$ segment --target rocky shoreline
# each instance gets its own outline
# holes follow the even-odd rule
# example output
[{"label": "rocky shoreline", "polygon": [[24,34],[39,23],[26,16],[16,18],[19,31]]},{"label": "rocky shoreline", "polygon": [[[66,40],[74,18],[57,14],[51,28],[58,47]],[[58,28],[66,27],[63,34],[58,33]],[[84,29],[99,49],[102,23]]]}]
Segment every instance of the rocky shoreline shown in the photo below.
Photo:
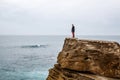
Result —
[{"label": "rocky shoreline", "polygon": [[46,80],[120,80],[120,47],[119,43],[112,41],[93,40],[81,40],[74,38],[66,38],[64,43],[62,51],[59,54],[57,58],[57,64],[55,64],[53,68],[49,70],[49,74]]}]

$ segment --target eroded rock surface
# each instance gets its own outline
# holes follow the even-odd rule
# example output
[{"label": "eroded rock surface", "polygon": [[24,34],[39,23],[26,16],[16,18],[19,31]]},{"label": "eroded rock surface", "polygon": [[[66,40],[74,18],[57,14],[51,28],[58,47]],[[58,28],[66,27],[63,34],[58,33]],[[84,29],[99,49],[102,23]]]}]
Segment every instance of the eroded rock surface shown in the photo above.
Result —
[{"label": "eroded rock surface", "polygon": [[47,78],[47,80],[120,80],[120,79],[111,78],[100,76],[93,74],[92,74],[88,72],[82,72],[71,70],[60,68],[62,67],[58,64],[55,64],[54,68],[53,68],[49,70],[49,74]]},{"label": "eroded rock surface", "polygon": [[[104,80],[102,79],[95,79],[80,75],[83,74],[80,72],[89,72],[95,74],[93,75],[97,75],[109,77],[116,78],[120,79],[120,45],[116,42],[109,41],[87,40],[80,40],[73,38],[66,38],[64,44],[62,51],[59,54],[57,60],[57,62],[59,66],[55,67],[54,68],[50,70],[49,75],[47,79],[47,80]],[[51,73],[55,70],[57,70],[59,72],[58,75],[55,75],[57,74],[51,76]],[[62,78],[59,79],[58,76],[60,77],[63,77],[64,74],[66,76],[67,73],[69,73],[69,74],[66,79]],[[69,79],[70,75],[75,75],[76,77],[71,78]],[[54,77],[57,76],[55,79],[52,79],[52,77]],[[84,78],[85,79],[80,79],[80,78]],[[103,78],[106,80],[108,79]],[[73,71],[71,72],[68,71]],[[108,80],[110,80],[109,78]],[[113,80],[115,80],[114,78]]]}]

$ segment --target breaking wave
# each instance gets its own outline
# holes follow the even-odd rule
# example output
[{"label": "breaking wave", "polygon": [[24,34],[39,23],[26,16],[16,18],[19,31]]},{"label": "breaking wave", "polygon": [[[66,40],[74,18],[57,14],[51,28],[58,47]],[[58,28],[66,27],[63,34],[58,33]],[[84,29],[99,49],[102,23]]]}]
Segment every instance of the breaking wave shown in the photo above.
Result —
[{"label": "breaking wave", "polygon": [[45,48],[49,46],[47,45],[23,45],[25,46],[21,46],[21,48]]}]

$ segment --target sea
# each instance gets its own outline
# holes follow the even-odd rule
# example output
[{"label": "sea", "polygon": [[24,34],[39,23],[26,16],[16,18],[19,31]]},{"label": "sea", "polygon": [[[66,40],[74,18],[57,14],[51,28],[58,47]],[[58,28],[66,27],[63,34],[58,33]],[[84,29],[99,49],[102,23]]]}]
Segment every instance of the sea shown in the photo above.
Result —
[{"label": "sea", "polygon": [[[64,41],[66,37],[70,38],[72,36],[58,36],[54,35],[52,36],[46,35],[41,36],[37,35],[31,36],[16,36],[18,35],[13,36],[5,35],[1,35],[0,38],[0,80],[46,80],[47,77],[49,72],[49,69],[53,67],[57,62],[57,57],[59,53],[62,49],[64,42]],[[120,36],[85,36],[81,35],[83,36],[75,36],[79,39],[83,39],[100,40],[117,41],[119,44],[120,42]]]}]

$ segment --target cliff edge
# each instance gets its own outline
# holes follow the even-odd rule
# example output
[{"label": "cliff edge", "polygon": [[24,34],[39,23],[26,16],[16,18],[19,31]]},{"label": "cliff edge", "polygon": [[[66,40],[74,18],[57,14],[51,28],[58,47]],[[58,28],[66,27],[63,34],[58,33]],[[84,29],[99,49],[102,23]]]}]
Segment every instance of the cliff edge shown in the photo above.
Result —
[{"label": "cliff edge", "polygon": [[120,46],[117,42],[96,40],[80,40],[73,38],[66,38],[64,43],[62,51],[59,54],[57,58],[57,64],[54,65],[54,68],[53,68],[49,70],[49,74],[47,78],[47,80],[120,80]]}]

